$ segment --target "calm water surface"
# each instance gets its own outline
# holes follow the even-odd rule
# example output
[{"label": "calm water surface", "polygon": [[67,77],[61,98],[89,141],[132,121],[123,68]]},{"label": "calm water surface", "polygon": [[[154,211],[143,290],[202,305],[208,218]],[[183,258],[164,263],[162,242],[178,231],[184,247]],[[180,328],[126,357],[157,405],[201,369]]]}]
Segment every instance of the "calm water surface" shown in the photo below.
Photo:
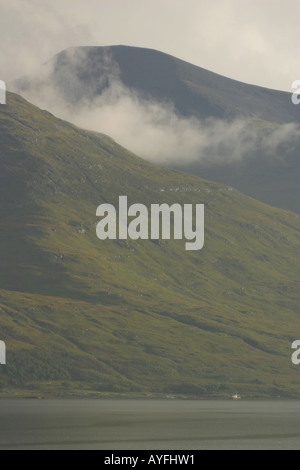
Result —
[{"label": "calm water surface", "polygon": [[147,400],[0,400],[0,449],[56,449],[155,450],[266,449],[300,449],[300,403],[295,401],[205,401]]}]

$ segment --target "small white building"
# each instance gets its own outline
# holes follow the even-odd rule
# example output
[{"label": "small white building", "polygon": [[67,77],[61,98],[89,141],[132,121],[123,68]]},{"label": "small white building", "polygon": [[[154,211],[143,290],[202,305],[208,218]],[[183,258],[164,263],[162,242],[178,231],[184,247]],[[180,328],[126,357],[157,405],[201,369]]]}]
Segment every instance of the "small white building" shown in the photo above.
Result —
[{"label": "small white building", "polygon": [[0,104],[5,105],[6,103],[6,85],[4,81],[0,80]]}]

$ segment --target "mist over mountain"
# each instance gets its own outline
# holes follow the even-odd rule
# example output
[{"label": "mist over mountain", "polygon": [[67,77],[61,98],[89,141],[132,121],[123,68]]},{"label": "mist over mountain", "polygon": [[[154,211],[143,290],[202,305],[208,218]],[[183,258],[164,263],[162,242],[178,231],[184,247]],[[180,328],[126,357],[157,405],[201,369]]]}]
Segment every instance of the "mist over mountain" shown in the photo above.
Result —
[{"label": "mist over mountain", "polygon": [[273,205],[299,212],[300,188],[298,183],[300,176],[300,115],[298,107],[293,105],[289,93],[267,89],[238,82],[218,75],[157,51],[123,46],[108,47],[81,47],[69,49],[60,53],[31,76],[16,81],[11,87],[32,102],[82,127],[110,135],[123,145],[149,161],[190,172],[211,180],[231,185],[251,196]]},{"label": "mist over mountain", "polygon": [[40,89],[50,84],[59,92],[66,102],[72,105],[92,101],[111,85],[114,79],[118,80],[128,89],[140,92],[142,98],[174,104],[175,110],[183,116],[202,118],[233,119],[243,117],[253,117],[282,124],[296,121],[300,122],[300,113],[292,106],[289,94],[285,92],[266,89],[261,87],[246,84],[226,78],[163,53],[154,50],[124,46],[113,46],[109,47],[85,47],[71,48],[56,55],[53,60],[47,63],[33,77],[25,77],[15,82],[16,87],[25,92],[34,92],[39,93]]},{"label": "mist over mountain", "polygon": [[[206,181],[195,176],[159,167],[140,159],[104,135],[82,130],[30,104],[21,97],[8,93],[6,106],[0,106],[0,312],[1,339],[6,341],[8,367],[0,369],[0,390],[19,390],[69,394],[88,391],[107,392],[137,392],[141,394],[172,393],[200,396],[215,394],[225,396],[239,391],[246,395],[299,396],[299,374],[290,361],[290,346],[295,337],[295,327],[299,322],[299,263],[296,255],[299,251],[299,217],[295,214],[267,206],[226,186]],[[127,194],[130,203],[142,203],[148,207],[154,203],[205,204],[205,248],[198,252],[186,252],[182,241],[120,240],[100,242],[96,235],[96,208],[103,202],[117,205],[118,195]]]}]

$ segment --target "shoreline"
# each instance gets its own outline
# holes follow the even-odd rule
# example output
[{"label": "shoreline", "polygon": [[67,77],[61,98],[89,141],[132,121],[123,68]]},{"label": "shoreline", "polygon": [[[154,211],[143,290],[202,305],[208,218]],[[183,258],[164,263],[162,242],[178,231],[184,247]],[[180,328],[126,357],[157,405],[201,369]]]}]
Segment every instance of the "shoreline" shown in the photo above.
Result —
[{"label": "shoreline", "polygon": [[266,394],[256,394],[242,395],[241,399],[237,400],[228,395],[224,396],[211,395],[201,396],[176,395],[160,394],[147,394],[143,395],[133,394],[115,394],[107,392],[86,392],[62,393],[64,392],[47,393],[35,392],[27,393],[24,391],[20,392],[16,392],[0,393],[0,400],[7,400],[11,399],[20,400],[125,400],[141,400],[149,401],[154,400],[179,401],[230,401],[234,402],[249,401],[284,401],[300,401],[300,396],[285,395],[279,396],[274,396]]}]

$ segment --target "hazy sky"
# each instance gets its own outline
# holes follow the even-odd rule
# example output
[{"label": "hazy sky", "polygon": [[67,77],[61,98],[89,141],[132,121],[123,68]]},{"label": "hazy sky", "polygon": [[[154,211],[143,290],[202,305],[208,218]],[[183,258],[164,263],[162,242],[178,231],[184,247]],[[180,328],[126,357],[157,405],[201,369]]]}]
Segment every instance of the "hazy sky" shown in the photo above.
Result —
[{"label": "hazy sky", "polygon": [[299,28],[300,0],[0,0],[0,35],[1,43],[0,66],[0,78],[8,81],[29,72],[35,65],[45,62],[56,53],[70,46],[83,45],[110,45],[121,44],[158,49],[223,75],[246,82],[278,89],[290,90],[292,81],[300,78],[300,70],[298,45],[300,37]]}]

